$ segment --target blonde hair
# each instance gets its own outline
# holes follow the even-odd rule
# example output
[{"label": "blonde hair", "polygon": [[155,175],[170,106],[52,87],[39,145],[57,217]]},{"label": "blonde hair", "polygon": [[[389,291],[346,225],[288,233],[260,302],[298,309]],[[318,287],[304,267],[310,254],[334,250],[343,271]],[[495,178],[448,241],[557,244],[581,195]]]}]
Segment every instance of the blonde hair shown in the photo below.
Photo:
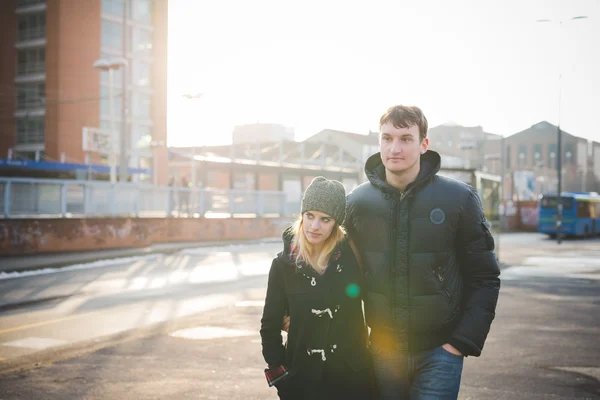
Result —
[{"label": "blonde hair", "polygon": [[[296,263],[303,261],[309,264],[319,272],[324,270],[327,266],[330,257],[338,244],[344,240],[346,234],[344,228],[336,221],[333,229],[330,235],[326,240],[319,255],[313,254],[314,249],[310,242],[307,239],[302,228],[303,228],[303,214],[300,214],[292,226],[292,231],[294,235],[294,239],[292,251],[297,250],[297,254]],[[312,265],[316,255],[316,265]]]}]

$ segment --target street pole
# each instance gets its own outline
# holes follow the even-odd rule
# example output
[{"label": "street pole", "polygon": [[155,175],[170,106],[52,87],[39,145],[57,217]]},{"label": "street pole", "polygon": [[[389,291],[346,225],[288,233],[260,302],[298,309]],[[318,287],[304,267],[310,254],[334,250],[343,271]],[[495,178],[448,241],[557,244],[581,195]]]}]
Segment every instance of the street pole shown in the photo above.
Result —
[{"label": "street pole", "polygon": [[[559,122],[557,132],[557,151],[558,155],[557,160],[557,172],[558,176],[557,187],[557,218],[556,222],[557,238],[557,243],[561,245],[562,239],[561,231],[562,225],[563,207],[561,194],[562,192],[562,136]],[[560,94],[559,96],[559,104],[560,102]]]},{"label": "street pole", "polygon": [[[190,157],[191,179],[191,186],[192,188],[196,187],[196,165],[195,160],[196,150],[195,146],[191,149]],[[200,99],[203,95],[202,93],[192,94],[187,93],[182,96],[188,100]]]},{"label": "street pole", "polygon": [[[559,76],[559,88],[558,109],[557,144],[557,217],[556,221],[557,243],[562,244],[562,221],[563,217],[562,190],[562,134],[560,126],[561,101],[562,81],[562,73]],[[588,16],[577,16],[569,19],[565,22],[576,20],[588,19]],[[563,19],[558,21],[560,29],[558,34],[562,36]],[[535,21],[543,23],[552,22],[551,20],[545,19]],[[559,66],[560,70],[562,71],[562,66]]]},{"label": "street pole", "polygon": [[[127,81],[128,70],[125,66],[122,70],[122,103],[121,116],[120,149],[120,164],[119,179],[122,183],[127,181],[128,177],[128,133],[127,124],[128,110]],[[127,60],[127,42],[128,35],[127,16],[129,7],[128,6],[129,0],[123,0],[122,37],[122,54],[123,60]]]},{"label": "street pole", "polygon": [[116,133],[116,128],[114,107],[113,86],[113,68],[108,69],[109,85],[109,114],[111,122],[111,140],[110,163],[110,181],[112,184],[116,183],[116,152],[117,148]]}]

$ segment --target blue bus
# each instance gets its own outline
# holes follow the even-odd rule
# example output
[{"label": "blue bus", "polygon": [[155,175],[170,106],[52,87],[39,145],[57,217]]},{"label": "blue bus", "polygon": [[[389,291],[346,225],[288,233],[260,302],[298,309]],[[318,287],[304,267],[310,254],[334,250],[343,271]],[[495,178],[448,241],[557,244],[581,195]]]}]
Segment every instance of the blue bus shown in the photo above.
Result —
[{"label": "blue bus", "polygon": [[[561,235],[570,236],[579,236],[588,237],[596,235],[600,235],[600,194],[593,192],[563,192],[561,197],[563,208]],[[538,214],[539,218],[538,227],[538,232],[546,234],[553,238],[557,236],[556,225],[558,199],[556,195],[549,194],[540,195],[538,207]]]}]

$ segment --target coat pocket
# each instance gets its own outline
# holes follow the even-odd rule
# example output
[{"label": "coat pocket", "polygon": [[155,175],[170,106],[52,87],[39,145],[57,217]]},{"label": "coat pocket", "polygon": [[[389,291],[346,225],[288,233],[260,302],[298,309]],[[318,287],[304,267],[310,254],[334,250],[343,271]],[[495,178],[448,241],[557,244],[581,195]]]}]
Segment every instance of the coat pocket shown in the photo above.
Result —
[{"label": "coat pocket", "polygon": [[491,229],[491,225],[485,218],[484,220],[481,224],[485,235],[485,242],[487,250],[492,251],[495,249],[495,245],[493,237],[490,230]]}]

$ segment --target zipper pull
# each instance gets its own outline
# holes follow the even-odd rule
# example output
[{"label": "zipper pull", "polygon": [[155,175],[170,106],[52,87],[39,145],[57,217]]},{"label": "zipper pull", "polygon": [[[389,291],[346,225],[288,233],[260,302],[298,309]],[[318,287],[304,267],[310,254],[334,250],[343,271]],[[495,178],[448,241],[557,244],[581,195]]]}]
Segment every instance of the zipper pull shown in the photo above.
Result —
[{"label": "zipper pull", "polygon": [[440,282],[443,282],[444,280],[443,276],[441,274],[441,267],[436,270],[436,274]]}]

